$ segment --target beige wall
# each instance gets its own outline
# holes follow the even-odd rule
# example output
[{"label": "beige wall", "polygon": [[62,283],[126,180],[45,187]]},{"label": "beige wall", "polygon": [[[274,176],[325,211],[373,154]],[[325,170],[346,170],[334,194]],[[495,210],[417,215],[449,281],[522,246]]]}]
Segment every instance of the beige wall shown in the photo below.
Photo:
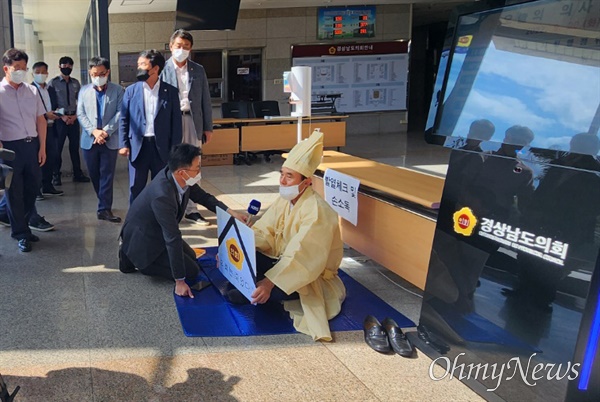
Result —
[{"label": "beige wall", "polygon": [[[279,100],[282,114],[288,114],[287,96],[283,92],[281,84],[274,84],[273,79],[281,79],[283,72],[291,69],[291,46],[295,44],[324,43],[333,41],[317,41],[317,7],[304,8],[240,10],[236,30],[215,32],[192,31],[195,40],[194,49],[228,49],[263,48],[263,98]],[[110,35],[112,80],[118,83],[118,53],[136,51],[152,48],[164,50],[175,25],[175,12],[161,13],[131,14],[110,14]],[[377,7],[376,36],[371,41],[410,39],[412,12],[411,5],[383,5]],[[352,115],[348,122],[348,135],[359,135],[371,133],[398,132],[405,119],[406,112],[383,112]],[[221,116],[218,107],[215,111],[215,117]]]},{"label": "beige wall", "polygon": [[[4,54],[4,52],[10,48],[10,19],[11,17],[8,8],[8,2],[2,0],[0,3],[0,55]],[[0,67],[0,78],[5,76],[2,70]]]}]

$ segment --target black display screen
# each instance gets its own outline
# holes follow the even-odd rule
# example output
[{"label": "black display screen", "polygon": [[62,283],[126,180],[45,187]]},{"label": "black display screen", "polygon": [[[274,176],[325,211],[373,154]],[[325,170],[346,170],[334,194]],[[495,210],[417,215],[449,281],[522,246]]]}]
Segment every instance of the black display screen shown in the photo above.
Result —
[{"label": "black display screen", "polygon": [[[525,151],[547,150],[555,152],[545,159],[556,159],[558,152],[572,152],[597,155],[599,150],[586,144],[572,144],[572,137],[583,132],[597,137],[600,120],[600,19],[589,0],[539,0],[480,12],[457,11],[458,16],[447,37],[447,45],[442,54],[426,127],[427,133],[449,147],[462,148],[467,138],[482,140],[481,147],[483,151],[496,151],[502,143],[518,144],[520,140],[506,134],[510,127],[519,126],[528,128]],[[479,120],[485,120],[493,125],[482,133],[470,132],[471,124]]]},{"label": "black display screen", "polygon": [[197,30],[235,30],[240,4],[240,0],[178,0],[176,12],[176,29]]}]

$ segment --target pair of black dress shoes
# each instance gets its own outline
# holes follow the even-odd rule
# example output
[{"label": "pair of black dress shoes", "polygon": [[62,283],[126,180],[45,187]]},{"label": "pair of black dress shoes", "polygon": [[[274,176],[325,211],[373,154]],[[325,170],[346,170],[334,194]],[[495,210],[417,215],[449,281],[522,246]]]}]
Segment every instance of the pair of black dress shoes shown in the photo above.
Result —
[{"label": "pair of black dress shoes", "polygon": [[385,318],[381,324],[375,317],[368,315],[364,321],[363,326],[365,341],[371,348],[380,353],[389,353],[392,351],[404,357],[414,357],[415,350],[412,344],[394,320],[390,318]]}]

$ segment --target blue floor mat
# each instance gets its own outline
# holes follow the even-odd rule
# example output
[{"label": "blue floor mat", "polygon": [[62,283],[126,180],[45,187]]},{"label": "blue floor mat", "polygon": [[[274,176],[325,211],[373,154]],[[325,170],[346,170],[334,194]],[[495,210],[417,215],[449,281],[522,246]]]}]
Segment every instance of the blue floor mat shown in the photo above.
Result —
[{"label": "blue floor mat", "polygon": [[[200,291],[194,291],[195,299],[173,295],[184,333],[189,337],[210,337],[266,335],[296,333],[291,319],[280,303],[267,303],[263,305],[237,305],[229,303],[224,295],[227,287],[227,281],[217,268],[215,258],[217,247],[206,248],[207,253],[198,260],[205,275],[201,279],[210,280],[213,285]],[[381,319],[391,316],[401,328],[416,326],[413,322],[372,293],[341,270],[338,274],[346,287],[347,295],[340,314],[330,321],[331,331],[341,331],[362,330],[363,320],[369,314]]]}]

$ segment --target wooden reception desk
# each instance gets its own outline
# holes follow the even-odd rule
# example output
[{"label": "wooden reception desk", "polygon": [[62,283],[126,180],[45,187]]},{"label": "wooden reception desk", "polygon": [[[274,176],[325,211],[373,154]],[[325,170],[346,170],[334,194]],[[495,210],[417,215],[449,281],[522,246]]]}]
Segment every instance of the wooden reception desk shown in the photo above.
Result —
[{"label": "wooden reception desk", "polygon": [[[215,129],[215,134],[211,143],[207,144],[209,152],[213,152],[212,144],[221,134],[223,130],[237,130],[239,135],[236,153],[241,152],[254,152],[272,150],[289,150],[297,143],[297,131],[298,117],[279,116],[271,119],[255,118],[248,118],[238,119],[230,118],[216,119],[213,123],[221,127]],[[319,128],[324,134],[324,146],[328,148],[345,146],[346,132],[346,116],[316,116],[302,118],[302,138],[307,138],[314,129]],[[234,139],[232,137],[225,140],[230,151],[233,147]]]},{"label": "wooden reception desk", "polygon": [[358,223],[356,227],[340,217],[340,226],[344,243],[372,259],[420,288],[424,290],[436,222],[436,218],[445,179],[408,169],[395,167],[333,151],[325,151],[323,161],[319,167],[313,181],[313,188],[323,196],[323,185],[322,174],[329,168],[354,177],[360,180],[358,204]]}]

